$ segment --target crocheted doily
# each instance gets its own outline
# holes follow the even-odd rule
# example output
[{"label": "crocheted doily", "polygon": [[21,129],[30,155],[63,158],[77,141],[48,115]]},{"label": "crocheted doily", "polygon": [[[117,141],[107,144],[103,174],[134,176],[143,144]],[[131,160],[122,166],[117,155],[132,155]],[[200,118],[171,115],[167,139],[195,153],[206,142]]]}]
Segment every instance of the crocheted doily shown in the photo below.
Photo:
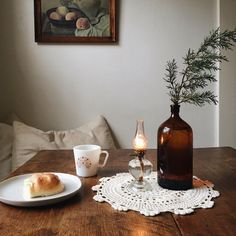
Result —
[{"label": "crocheted doily", "polygon": [[92,187],[92,190],[97,192],[93,199],[99,202],[108,202],[115,210],[124,211],[132,210],[137,211],[146,216],[153,216],[163,212],[171,212],[177,214],[183,215],[192,213],[195,208],[212,208],[215,203],[211,199],[217,197],[220,195],[218,191],[213,190],[214,185],[208,181],[204,181],[194,176],[193,181],[193,188],[185,191],[176,191],[164,189],[157,184],[157,172],[152,172],[152,174],[145,179],[152,185],[152,191],[135,191],[129,186],[133,180],[133,177],[128,173],[120,173],[110,177],[105,177],[100,179],[99,184]]}]

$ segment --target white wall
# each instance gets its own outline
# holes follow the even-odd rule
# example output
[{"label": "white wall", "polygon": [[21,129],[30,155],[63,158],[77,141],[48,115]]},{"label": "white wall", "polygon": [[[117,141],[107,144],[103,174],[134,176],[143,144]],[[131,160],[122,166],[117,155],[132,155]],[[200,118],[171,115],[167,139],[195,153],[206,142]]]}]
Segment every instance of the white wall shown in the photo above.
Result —
[{"label": "white wall", "polygon": [[[229,60],[229,62],[222,64],[222,70],[220,73],[220,137],[220,146],[231,146],[236,148],[236,123],[235,125],[236,117],[236,58],[236,48],[234,51],[230,51],[226,53]],[[220,13],[221,26],[224,28],[231,28],[231,29],[236,27],[236,0],[221,0],[221,15]]]},{"label": "white wall", "polygon": [[[115,45],[73,45],[43,44],[39,45],[34,42],[34,27],[33,0],[4,0],[1,4],[1,22],[8,22],[2,26],[0,41],[3,46],[1,56],[4,60],[2,67],[2,75],[12,89],[13,101],[12,109],[27,123],[43,129],[66,129],[76,127],[92,119],[99,114],[103,114],[107,119],[110,125],[122,147],[129,148],[135,129],[136,118],[143,118],[145,122],[146,133],[149,139],[149,147],[156,147],[156,131],[158,127],[169,115],[169,107],[170,103],[165,86],[162,78],[165,72],[166,61],[175,57],[180,64],[189,47],[197,49],[204,36],[211,30],[217,27],[217,0],[129,0],[120,0],[119,27],[119,43]],[[193,106],[181,106],[181,115],[192,127],[194,131],[194,147],[218,146],[218,111],[216,106],[207,105],[201,109]],[[4,10],[11,9],[11,14]]]}]

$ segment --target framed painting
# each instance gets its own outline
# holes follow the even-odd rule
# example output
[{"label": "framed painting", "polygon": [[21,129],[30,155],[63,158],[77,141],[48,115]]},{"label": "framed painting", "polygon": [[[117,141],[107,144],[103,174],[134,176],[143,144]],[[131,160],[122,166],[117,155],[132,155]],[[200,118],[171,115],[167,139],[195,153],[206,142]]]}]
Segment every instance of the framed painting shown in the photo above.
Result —
[{"label": "framed painting", "polygon": [[118,0],[50,0],[34,0],[35,22],[35,42],[42,43],[115,43],[117,39],[116,24],[116,3]]}]

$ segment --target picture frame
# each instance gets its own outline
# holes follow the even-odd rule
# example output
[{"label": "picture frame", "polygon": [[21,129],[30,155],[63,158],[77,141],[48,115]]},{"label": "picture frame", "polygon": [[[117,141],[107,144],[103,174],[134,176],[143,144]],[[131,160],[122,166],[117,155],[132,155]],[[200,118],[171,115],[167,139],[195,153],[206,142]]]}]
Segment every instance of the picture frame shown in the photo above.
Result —
[{"label": "picture frame", "polygon": [[115,43],[117,40],[117,26],[116,28],[117,9],[116,5],[118,0],[42,0],[34,0],[35,35],[35,42],[40,43]]}]

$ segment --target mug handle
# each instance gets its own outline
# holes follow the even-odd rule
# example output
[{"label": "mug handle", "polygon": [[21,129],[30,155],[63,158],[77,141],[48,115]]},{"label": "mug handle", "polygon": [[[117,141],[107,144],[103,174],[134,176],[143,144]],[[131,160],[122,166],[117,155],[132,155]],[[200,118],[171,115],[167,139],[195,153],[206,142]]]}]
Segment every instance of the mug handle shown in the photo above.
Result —
[{"label": "mug handle", "polygon": [[109,153],[107,151],[103,150],[102,150],[100,155],[103,153],[107,154],[106,155],[104,160],[102,164],[99,164],[100,169],[101,168],[105,166],[109,156]]}]

